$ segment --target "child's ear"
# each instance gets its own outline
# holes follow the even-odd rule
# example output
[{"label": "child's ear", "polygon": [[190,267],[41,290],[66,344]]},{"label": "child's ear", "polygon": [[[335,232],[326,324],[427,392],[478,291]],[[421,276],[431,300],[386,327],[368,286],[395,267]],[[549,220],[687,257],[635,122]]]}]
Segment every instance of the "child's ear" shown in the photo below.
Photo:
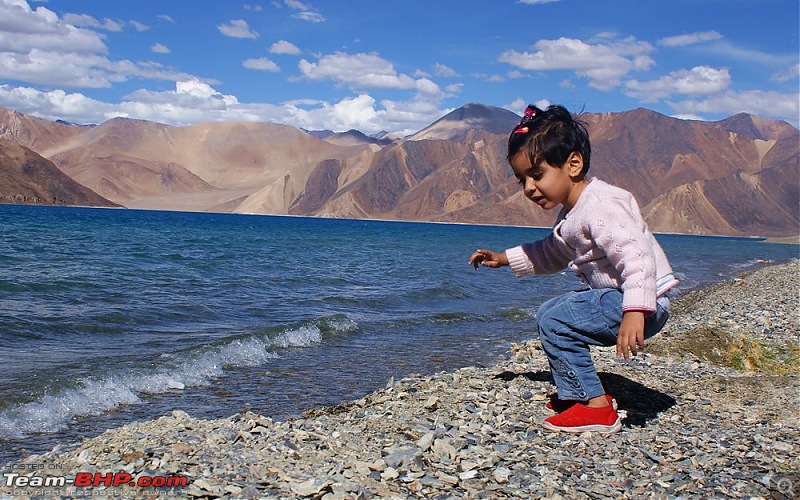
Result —
[{"label": "child's ear", "polygon": [[568,172],[571,177],[580,177],[583,169],[583,160],[582,156],[579,152],[575,151],[570,154],[566,166],[568,168]]}]

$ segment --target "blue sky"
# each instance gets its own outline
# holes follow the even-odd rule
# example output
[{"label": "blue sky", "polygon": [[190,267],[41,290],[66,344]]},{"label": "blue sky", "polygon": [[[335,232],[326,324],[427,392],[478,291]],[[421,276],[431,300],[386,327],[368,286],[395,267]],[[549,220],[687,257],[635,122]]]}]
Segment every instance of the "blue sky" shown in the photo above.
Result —
[{"label": "blue sky", "polygon": [[226,1],[173,0],[0,0],[0,106],[46,118],[96,124],[119,115],[182,126],[207,121],[269,121],[311,129],[384,131],[411,134],[465,103],[478,102],[521,112],[527,103],[561,103],[573,111],[620,112],[642,107],[682,118],[717,120],[742,112],[787,121],[797,127],[800,107],[799,62],[800,1],[794,0],[453,0],[268,0]]}]

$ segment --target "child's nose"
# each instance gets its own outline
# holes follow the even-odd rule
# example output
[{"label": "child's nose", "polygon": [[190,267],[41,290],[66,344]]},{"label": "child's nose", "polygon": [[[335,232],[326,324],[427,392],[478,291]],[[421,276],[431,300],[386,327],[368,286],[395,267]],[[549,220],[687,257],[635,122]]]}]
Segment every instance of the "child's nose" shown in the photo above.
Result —
[{"label": "child's nose", "polygon": [[524,193],[528,196],[532,195],[536,190],[536,184],[535,180],[529,177],[530,178],[527,178],[523,189]]}]

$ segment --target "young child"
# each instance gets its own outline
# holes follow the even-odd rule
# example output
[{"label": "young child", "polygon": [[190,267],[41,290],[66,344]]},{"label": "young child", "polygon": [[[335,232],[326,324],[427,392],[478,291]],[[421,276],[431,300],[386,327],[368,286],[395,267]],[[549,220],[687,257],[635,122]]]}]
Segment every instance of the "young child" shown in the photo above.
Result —
[{"label": "young child", "polygon": [[659,332],[668,319],[669,301],[667,291],[677,284],[666,256],[644,222],[634,197],[626,191],[586,175],[590,165],[591,149],[587,129],[562,106],[551,106],[544,110],[528,105],[521,121],[509,135],[507,159],[527,198],[546,210],[562,206],[551,233],[541,240],[498,252],[479,248],[468,260],[477,270],[480,265],[491,268],[510,266],[516,276],[557,273],[568,266],[590,289],[586,291],[570,292],[542,303],[537,313],[539,337],[548,360],[557,393],[546,406],[558,413],[544,420],[543,426],[550,430],[572,432],[595,431],[609,434],[622,428],[614,400],[605,391],[597,375],[590,353],[590,345],[616,346],[616,355],[627,360],[645,346],[645,340]]}]

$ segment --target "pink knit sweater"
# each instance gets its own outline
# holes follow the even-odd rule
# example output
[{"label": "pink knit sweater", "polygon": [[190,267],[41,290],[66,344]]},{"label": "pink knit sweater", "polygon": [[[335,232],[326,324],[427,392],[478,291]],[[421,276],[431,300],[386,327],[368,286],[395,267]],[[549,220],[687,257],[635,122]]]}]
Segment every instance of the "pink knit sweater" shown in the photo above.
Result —
[{"label": "pink knit sweater", "polygon": [[656,298],[678,283],[673,276],[670,265],[664,252],[642,219],[638,205],[631,193],[592,177],[569,213],[562,209],[551,234],[538,242],[524,244],[505,251],[511,268],[517,276],[556,273],[569,266],[582,281],[592,288],[617,288],[623,291],[623,310],[656,311]]}]

